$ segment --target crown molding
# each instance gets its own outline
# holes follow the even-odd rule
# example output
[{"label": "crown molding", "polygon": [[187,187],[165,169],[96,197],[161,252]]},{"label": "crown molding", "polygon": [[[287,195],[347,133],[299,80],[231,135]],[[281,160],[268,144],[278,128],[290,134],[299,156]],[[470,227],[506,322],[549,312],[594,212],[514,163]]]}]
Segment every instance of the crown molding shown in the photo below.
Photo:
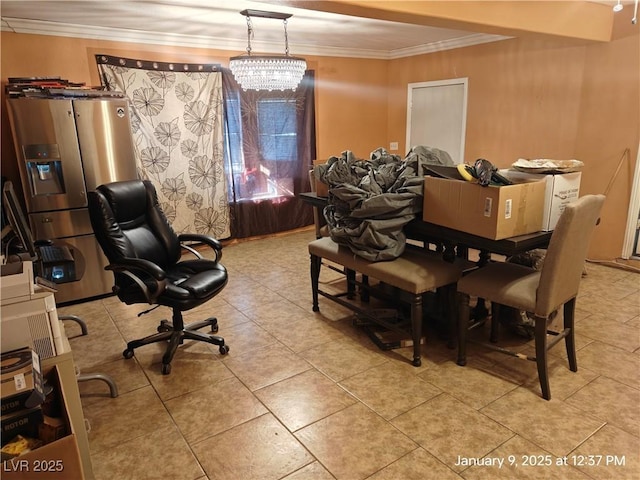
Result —
[{"label": "crown molding", "polygon": [[[246,50],[246,41],[209,36],[186,35],[170,33],[162,33],[94,26],[89,27],[82,25],[3,17],[0,30],[14,33],[82,38],[134,43],[199,48],[209,48],[236,52]],[[467,36],[401,49],[388,51],[338,47],[326,47],[301,44],[291,44],[289,49],[297,55],[304,55],[380,59],[396,59],[504,40],[513,37],[485,34],[473,34]],[[271,42],[252,42],[253,50],[265,53],[282,53],[282,45]]]},{"label": "crown molding", "polygon": [[467,47],[487,43],[495,42],[510,39],[515,37],[488,34],[474,34],[465,36],[416,46],[402,49],[394,50],[390,52],[389,59],[396,59],[454,49]]}]

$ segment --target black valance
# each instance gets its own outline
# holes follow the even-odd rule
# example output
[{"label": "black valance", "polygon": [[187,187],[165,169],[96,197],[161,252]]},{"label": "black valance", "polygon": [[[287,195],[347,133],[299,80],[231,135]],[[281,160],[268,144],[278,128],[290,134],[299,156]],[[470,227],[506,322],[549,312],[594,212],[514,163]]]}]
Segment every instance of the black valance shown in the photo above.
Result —
[{"label": "black valance", "polygon": [[174,62],[163,62],[133,59],[107,55],[103,54],[95,54],[97,64],[104,64],[129,68],[148,70],[153,71],[153,70],[162,71],[202,73],[215,72],[221,71],[221,64],[215,64],[190,63]]}]

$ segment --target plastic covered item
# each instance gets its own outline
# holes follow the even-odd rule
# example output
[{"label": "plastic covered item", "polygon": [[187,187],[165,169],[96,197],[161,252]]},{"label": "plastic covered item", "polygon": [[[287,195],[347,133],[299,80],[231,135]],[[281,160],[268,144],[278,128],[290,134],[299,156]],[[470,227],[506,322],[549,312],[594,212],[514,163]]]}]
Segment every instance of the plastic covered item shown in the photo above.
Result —
[{"label": "plastic covered item", "polygon": [[494,186],[498,186],[511,185],[513,182],[499,173],[497,168],[490,161],[480,158],[475,161],[473,166],[465,164],[461,164],[457,165],[458,172],[461,178],[465,180],[475,182],[484,187],[491,185]]},{"label": "plastic covered item", "polygon": [[530,173],[559,174],[575,172],[583,170],[584,162],[574,159],[568,160],[538,159],[525,159],[521,158],[512,164],[512,168],[519,171]]},{"label": "plastic covered item", "polygon": [[358,158],[350,151],[344,151],[340,157],[330,157],[327,161],[314,167],[314,173],[319,180],[329,185],[328,205],[324,209],[323,214],[329,228],[330,237],[336,242],[349,247],[353,253],[370,261],[392,260],[403,254],[407,240],[402,228],[422,211],[424,179],[428,166],[454,166],[450,156],[446,151],[427,146],[414,146],[404,159],[389,153],[381,147],[371,152],[369,160]]},{"label": "plastic covered item", "polygon": [[488,186],[491,182],[493,173],[498,170],[491,162],[483,158],[479,158],[474,162],[475,177],[478,181],[481,186]]}]

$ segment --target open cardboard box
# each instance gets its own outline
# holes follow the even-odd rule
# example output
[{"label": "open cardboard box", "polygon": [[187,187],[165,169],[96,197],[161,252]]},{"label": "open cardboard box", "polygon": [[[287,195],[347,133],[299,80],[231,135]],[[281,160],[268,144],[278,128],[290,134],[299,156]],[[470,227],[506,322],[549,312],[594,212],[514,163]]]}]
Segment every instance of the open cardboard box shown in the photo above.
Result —
[{"label": "open cardboard box", "polygon": [[542,226],[545,192],[545,181],[534,181],[499,187],[495,186],[484,187],[472,182],[426,176],[424,183],[423,221],[487,238],[497,240],[541,231]]},{"label": "open cardboard box", "polygon": [[57,395],[57,399],[60,403],[60,411],[65,423],[67,435],[52,442],[10,460],[3,462],[2,467],[2,480],[37,480],[41,479],[62,480],[75,480],[84,479],[82,466],[75,433],[69,418],[69,413],[67,409],[67,396],[65,392],[56,365],[45,372],[45,376],[52,384]]}]

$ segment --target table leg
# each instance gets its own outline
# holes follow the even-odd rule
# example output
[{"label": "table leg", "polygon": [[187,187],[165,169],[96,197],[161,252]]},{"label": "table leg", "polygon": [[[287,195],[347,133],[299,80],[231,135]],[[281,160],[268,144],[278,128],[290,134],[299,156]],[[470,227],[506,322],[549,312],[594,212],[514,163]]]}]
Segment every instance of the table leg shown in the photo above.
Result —
[{"label": "table leg", "polygon": [[[479,297],[473,311],[473,317],[475,321],[482,321],[488,317],[489,311],[485,304],[485,299]],[[490,261],[491,257],[491,253],[486,250],[480,250],[479,257],[478,266],[481,267],[485,265]]]},{"label": "table leg", "polygon": [[469,299],[469,295],[462,293],[458,293],[458,351],[457,364],[461,366],[466,365],[466,345],[469,326],[470,312]]},{"label": "table leg", "polygon": [[411,303],[411,325],[414,351],[412,364],[417,367],[421,365],[421,343],[420,345],[422,334],[422,314],[423,310],[422,305],[422,295],[420,294],[414,296]]}]

